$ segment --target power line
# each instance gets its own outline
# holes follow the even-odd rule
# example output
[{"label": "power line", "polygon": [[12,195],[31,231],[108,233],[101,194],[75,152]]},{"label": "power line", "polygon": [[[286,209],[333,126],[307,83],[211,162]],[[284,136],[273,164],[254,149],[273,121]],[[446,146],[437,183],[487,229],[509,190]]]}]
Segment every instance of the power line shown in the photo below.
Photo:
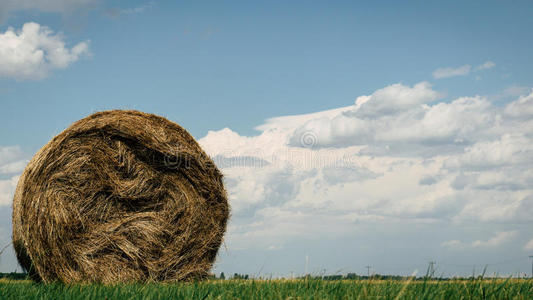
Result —
[{"label": "power line", "polygon": [[310,255],[306,255],[305,260],[306,260],[305,269],[305,276],[309,275],[308,274],[309,257],[309,256]]}]

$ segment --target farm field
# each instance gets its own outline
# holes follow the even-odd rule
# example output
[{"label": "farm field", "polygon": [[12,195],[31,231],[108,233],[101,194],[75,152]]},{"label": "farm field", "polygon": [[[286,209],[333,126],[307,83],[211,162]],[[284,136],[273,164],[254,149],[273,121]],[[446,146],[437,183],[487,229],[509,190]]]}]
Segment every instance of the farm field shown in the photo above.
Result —
[{"label": "farm field", "polygon": [[0,279],[0,299],[7,299],[188,299],[533,299],[533,279],[502,279],[428,280],[336,280],[332,281],[315,279],[307,280],[213,280],[201,282],[170,284],[151,283],[147,284],[124,284],[107,286],[101,285],[91,285],[39,284],[26,280],[20,280]]}]

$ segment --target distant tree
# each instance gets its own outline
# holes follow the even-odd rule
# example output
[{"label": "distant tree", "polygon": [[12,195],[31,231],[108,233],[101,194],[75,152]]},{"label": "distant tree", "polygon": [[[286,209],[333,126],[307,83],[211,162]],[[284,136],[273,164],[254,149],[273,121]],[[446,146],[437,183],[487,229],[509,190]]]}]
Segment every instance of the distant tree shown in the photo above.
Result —
[{"label": "distant tree", "polygon": [[236,273],[233,275],[233,279],[239,279],[243,280],[242,279],[246,280],[249,279],[249,275],[247,274],[242,274]]},{"label": "distant tree", "polygon": [[358,277],[356,273],[349,273],[346,275],[346,279],[357,279]]},{"label": "distant tree", "polygon": [[323,276],[323,280],[340,280],[342,279],[342,275],[325,275],[327,276]]},{"label": "distant tree", "polygon": [[225,276],[224,272],[221,272],[220,277],[220,279],[225,280]]}]

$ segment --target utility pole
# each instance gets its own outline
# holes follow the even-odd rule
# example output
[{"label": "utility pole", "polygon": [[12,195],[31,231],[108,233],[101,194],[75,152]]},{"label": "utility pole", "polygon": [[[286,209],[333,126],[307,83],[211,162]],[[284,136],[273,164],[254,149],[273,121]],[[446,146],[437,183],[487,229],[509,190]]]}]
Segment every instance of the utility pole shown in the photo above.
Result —
[{"label": "utility pole", "polygon": [[529,258],[531,258],[531,278],[533,278],[533,255],[530,255]]},{"label": "utility pole", "polygon": [[434,265],[437,263],[434,261],[430,261],[429,264],[429,268],[428,273],[430,274],[427,274],[431,276],[429,277],[433,277],[434,275],[435,270],[434,269]]},{"label": "utility pole", "polygon": [[367,274],[370,279],[370,270],[371,266],[366,266],[367,270]]},{"label": "utility pole", "polygon": [[309,257],[309,255],[306,255],[305,260],[306,258],[305,270],[305,274],[303,275],[307,276],[308,274]]}]

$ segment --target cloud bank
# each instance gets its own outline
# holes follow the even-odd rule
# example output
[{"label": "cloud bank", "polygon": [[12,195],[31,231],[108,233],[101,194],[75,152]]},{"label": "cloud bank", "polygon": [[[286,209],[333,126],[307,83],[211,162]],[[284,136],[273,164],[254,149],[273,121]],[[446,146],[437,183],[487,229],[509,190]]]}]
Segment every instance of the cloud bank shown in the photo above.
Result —
[{"label": "cloud bank", "polygon": [[[503,107],[496,107],[484,97],[478,96],[441,100],[443,96],[424,81],[413,86],[394,84],[378,90],[372,94],[358,97],[353,105],[316,113],[274,118],[257,127],[259,134],[255,136],[242,136],[228,128],[210,132],[199,141],[207,152],[218,159],[218,163],[225,175],[233,210],[228,239],[230,247],[244,248],[253,240],[266,246],[282,244],[293,237],[313,237],[345,235],[355,232],[360,224],[416,224],[439,223],[458,226],[472,222],[482,224],[532,224],[533,206],[533,116],[531,112],[533,93],[519,98]],[[510,240],[503,233],[492,240],[475,242],[476,246],[498,246]]]},{"label": "cloud bank", "polygon": [[[467,223],[493,227],[494,236],[485,240],[478,238],[479,232],[435,241],[437,245],[466,247],[471,249],[497,248],[518,240],[530,239],[532,233],[514,229],[530,227],[533,213],[533,104],[533,93],[522,96],[502,107],[494,105],[484,97],[479,96],[445,99],[425,81],[411,86],[394,84],[359,97],[351,105],[310,114],[271,118],[256,128],[259,133],[254,136],[243,136],[228,128],[210,132],[198,141],[224,173],[232,210],[227,239],[228,249],[244,249],[257,247],[278,249],[295,238],[314,239],[354,236],[360,228],[376,227],[393,229],[399,226],[421,226],[433,224],[439,228],[460,228]],[[9,205],[16,183],[25,163],[19,147],[2,147],[0,151],[0,205]],[[445,233],[437,230],[435,236]],[[532,247],[520,245],[525,250]]]}]

